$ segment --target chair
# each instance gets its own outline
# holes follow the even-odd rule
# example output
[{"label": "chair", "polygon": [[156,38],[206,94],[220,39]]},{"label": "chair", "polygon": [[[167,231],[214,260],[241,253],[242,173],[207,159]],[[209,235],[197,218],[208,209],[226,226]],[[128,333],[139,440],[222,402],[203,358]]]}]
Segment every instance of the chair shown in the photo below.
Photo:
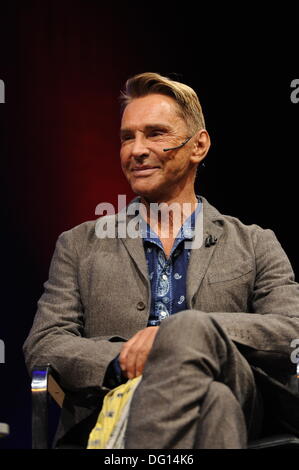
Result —
[{"label": "chair", "polygon": [[5,423],[0,423],[0,438],[3,437],[4,437],[8,436],[10,431],[9,429],[9,425]]},{"label": "chair", "polygon": [[32,400],[32,449],[47,449],[49,446],[48,418],[49,410],[49,401],[52,397],[57,404],[61,409],[63,404],[65,393],[59,383],[57,375],[51,365],[49,364],[39,367],[35,367],[32,372],[31,388]]},{"label": "chair", "polygon": [[[53,399],[61,409],[65,397],[65,393],[59,383],[58,377],[55,371],[50,364],[38,367],[35,367],[32,373],[31,389],[32,395],[32,449],[45,449],[49,448],[49,435],[48,426],[49,400]],[[273,435],[267,435],[255,441],[249,442],[248,449],[268,449],[295,448],[299,449],[299,438],[293,434],[289,433],[280,432]],[[297,374],[292,377],[292,384],[293,390],[299,393],[299,362],[297,368]],[[1,434],[1,426],[0,428],[0,436]]]}]

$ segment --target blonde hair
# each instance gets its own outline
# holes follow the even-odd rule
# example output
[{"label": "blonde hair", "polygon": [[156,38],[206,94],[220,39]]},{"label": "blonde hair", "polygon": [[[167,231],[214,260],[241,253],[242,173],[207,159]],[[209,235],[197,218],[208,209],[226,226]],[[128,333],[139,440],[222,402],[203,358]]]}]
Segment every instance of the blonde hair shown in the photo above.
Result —
[{"label": "blonde hair", "polygon": [[123,110],[133,99],[157,93],[172,97],[177,102],[180,117],[186,122],[190,130],[193,134],[201,129],[205,129],[205,122],[200,102],[197,95],[193,89],[183,83],[172,80],[157,73],[148,72],[136,75],[128,79],[125,85],[125,89],[121,93],[120,99]]}]

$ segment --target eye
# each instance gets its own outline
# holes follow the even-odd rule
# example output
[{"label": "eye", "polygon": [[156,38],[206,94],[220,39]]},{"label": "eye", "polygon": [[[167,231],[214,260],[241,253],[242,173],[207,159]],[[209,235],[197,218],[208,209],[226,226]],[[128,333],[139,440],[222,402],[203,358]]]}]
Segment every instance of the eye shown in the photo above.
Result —
[{"label": "eye", "polygon": [[162,135],[165,133],[161,130],[157,129],[154,129],[149,132],[149,137],[157,137]]},{"label": "eye", "polygon": [[121,143],[128,141],[133,138],[133,136],[129,134],[125,134],[121,136]]}]

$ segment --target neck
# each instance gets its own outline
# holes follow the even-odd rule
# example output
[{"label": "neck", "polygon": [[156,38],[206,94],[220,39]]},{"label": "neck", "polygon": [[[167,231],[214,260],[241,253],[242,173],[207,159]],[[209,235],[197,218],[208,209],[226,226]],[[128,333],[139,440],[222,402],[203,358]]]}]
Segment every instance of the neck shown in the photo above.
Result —
[{"label": "neck", "polygon": [[163,197],[155,199],[150,199],[146,197],[141,197],[141,214],[154,231],[162,238],[175,238],[176,235],[180,227],[195,210],[198,203],[194,190],[190,195],[181,195],[178,197]]}]

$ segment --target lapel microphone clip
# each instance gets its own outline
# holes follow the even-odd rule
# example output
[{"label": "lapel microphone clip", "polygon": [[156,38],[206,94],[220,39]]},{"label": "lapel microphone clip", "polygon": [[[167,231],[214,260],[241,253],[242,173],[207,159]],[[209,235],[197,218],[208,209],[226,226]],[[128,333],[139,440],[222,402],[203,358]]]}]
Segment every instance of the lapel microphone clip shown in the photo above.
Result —
[{"label": "lapel microphone clip", "polygon": [[205,247],[210,247],[211,245],[215,245],[217,242],[217,238],[212,235],[208,235],[205,240]]}]

